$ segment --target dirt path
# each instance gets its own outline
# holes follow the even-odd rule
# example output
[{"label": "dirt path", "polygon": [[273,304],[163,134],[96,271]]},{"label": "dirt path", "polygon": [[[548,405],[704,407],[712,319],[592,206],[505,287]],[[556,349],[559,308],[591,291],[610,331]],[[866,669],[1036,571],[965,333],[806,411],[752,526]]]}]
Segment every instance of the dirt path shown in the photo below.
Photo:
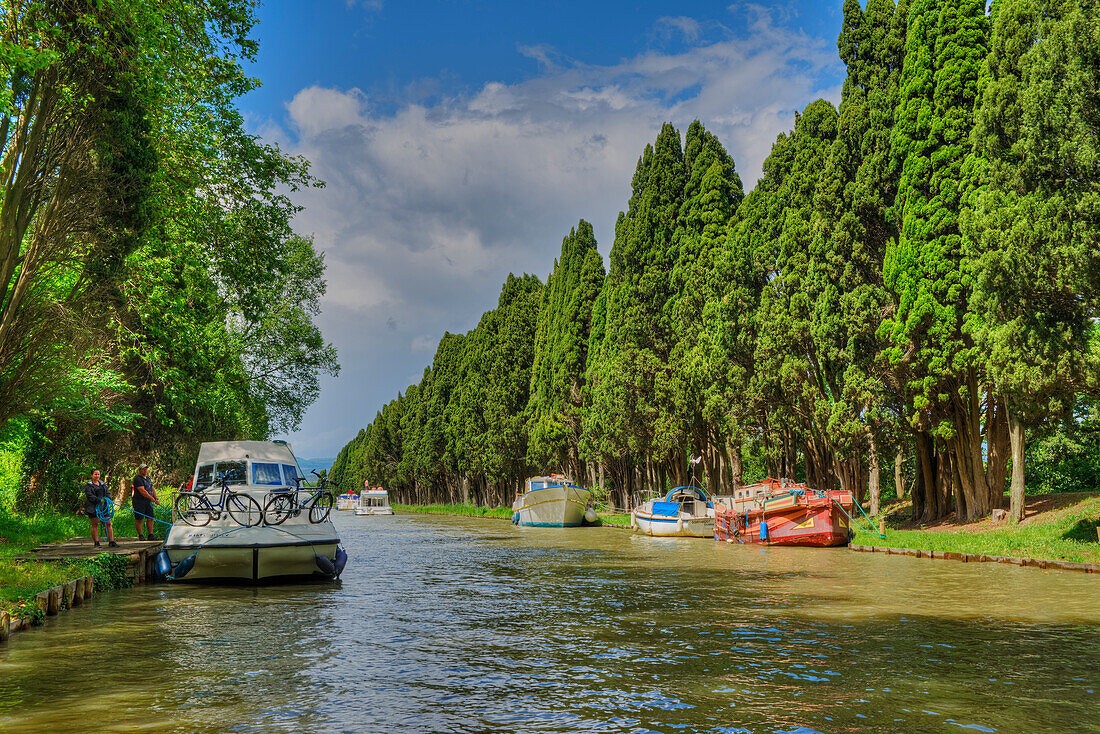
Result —
[{"label": "dirt path", "polygon": [[[1041,518],[1043,522],[1057,520],[1059,516],[1071,512],[1073,507],[1085,500],[1100,496],[1100,492],[1075,492],[1026,496],[1025,517],[1020,526],[1026,526]],[[956,531],[960,530],[978,532],[991,529],[1004,523],[994,523],[990,516],[971,522],[957,519],[955,513],[930,524],[921,524],[908,520],[911,504],[910,500],[893,503],[887,510],[895,520],[906,519],[897,529],[910,530],[922,529],[929,531]]]}]

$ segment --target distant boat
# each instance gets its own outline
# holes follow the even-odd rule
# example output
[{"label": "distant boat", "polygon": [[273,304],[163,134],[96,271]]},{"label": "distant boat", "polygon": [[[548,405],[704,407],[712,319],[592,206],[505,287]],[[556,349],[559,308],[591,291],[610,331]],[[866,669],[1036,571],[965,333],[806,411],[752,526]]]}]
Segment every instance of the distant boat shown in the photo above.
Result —
[{"label": "distant boat", "polygon": [[552,527],[573,527],[595,522],[597,518],[596,513],[588,507],[591,496],[590,490],[576,485],[563,475],[533,477],[526,480],[524,492],[518,494],[513,506],[512,523],[523,526]]},{"label": "distant boat", "polygon": [[843,490],[817,490],[802,484],[768,478],[762,483],[745,486],[730,497],[717,498],[715,502],[715,540],[769,545],[827,547],[848,545],[850,536],[849,518],[855,507],[851,492]]},{"label": "distant boat", "polygon": [[336,509],[341,511],[354,510],[358,505],[358,496],[353,492],[349,491],[349,492],[337,496],[336,503]]},{"label": "distant boat", "polygon": [[631,525],[646,535],[669,537],[702,537],[709,538],[713,536],[715,523],[714,506],[704,490],[693,486],[681,486],[673,489],[662,499],[648,500],[631,511]]},{"label": "distant boat", "polygon": [[360,493],[357,506],[355,507],[354,514],[358,516],[377,515],[391,515],[395,514],[389,503],[388,492],[382,489],[375,490],[366,490]]}]

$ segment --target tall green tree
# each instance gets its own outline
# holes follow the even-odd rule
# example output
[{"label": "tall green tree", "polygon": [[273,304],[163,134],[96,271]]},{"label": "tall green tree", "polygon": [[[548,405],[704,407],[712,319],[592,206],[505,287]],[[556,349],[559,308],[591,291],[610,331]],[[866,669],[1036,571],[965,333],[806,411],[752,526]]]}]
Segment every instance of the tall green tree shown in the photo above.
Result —
[{"label": "tall green tree", "polygon": [[602,287],[605,275],[602,257],[598,253],[592,225],[582,219],[563,241],[561,254],[543,290],[535,339],[528,410],[529,460],[536,466],[552,463],[577,478],[581,476],[580,444],[585,372],[587,363],[592,309]]},{"label": "tall green tree", "polygon": [[[914,0],[909,9],[907,38],[892,140],[892,156],[902,169],[895,206],[900,224],[898,242],[886,252],[883,278],[894,299],[894,310],[884,321],[879,333],[891,343],[885,353],[897,375],[909,422],[916,432],[922,482],[914,496],[914,512],[928,519],[947,513],[953,489],[957,512],[971,518],[985,514],[1003,490],[1005,461],[1003,409],[988,392],[971,340],[963,331],[970,289],[965,250],[959,224],[965,195],[977,182],[963,174],[981,70],[987,50],[988,22],[982,0],[949,3],[938,0]],[[991,457],[988,474],[983,457],[983,400],[986,408]]]},{"label": "tall green tree", "polygon": [[657,426],[655,441],[658,450],[667,453],[700,451],[704,461],[708,483],[712,491],[718,488],[720,455],[726,449],[721,417],[706,409],[707,390],[723,377],[724,371],[711,358],[715,333],[708,329],[704,317],[706,304],[719,296],[724,284],[716,278],[716,263],[726,242],[729,224],[744,196],[742,184],[734,163],[719,140],[696,120],[688,128],[685,138],[684,158],[688,174],[673,243],[676,258],[671,273],[669,312],[671,316],[672,345],[667,370],[663,372],[657,384],[662,410]]},{"label": "tall green tree", "polygon": [[974,280],[969,327],[999,393],[1007,398],[1012,449],[1011,516],[1023,519],[1025,458],[1024,427],[1073,410],[1078,392],[1088,389],[1089,377],[1097,373],[1097,356],[1091,343],[1100,304],[1096,275],[1100,270],[1096,233],[1100,227],[1100,177],[1095,162],[1100,159],[1100,70],[1096,67],[1100,54],[1100,12],[1093,3],[1032,0],[1002,0],[994,5],[992,35],[974,133],[974,161],[982,180],[966,230],[971,239]]}]

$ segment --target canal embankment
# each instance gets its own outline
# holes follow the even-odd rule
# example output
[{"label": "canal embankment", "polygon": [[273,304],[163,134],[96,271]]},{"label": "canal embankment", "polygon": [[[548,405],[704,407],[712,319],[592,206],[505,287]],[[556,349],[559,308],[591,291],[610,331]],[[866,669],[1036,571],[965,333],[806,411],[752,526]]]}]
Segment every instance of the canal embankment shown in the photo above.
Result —
[{"label": "canal embankment", "polygon": [[104,533],[99,547],[95,547],[90,538],[89,522],[87,517],[48,512],[31,515],[0,513],[0,641],[10,634],[40,624],[46,617],[61,613],[84,602],[96,593],[143,583],[150,577],[153,560],[161,545],[160,541],[139,542],[135,537],[121,534],[134,527],[132,513],[127,509],[116,513],[114,522],[118,547],[109,547]]},{"label": "canal embankment", "polygon": [[965,522],[951,516],[933,525],[923,525],[910,519],[909,502],[899,502],[885,508],[876,521],[883,520],[882,535],[858,529],[851,546],[910,555],[921,553],[920,557],[975,561],[981,559],[1021,565],[1055,568],[1063,564],[1100,565],[1100,539],[1097,532],[1097,521],[1100,516],[1100,493],[1067,493],[1063,494],[1027,496],[1024,521],[1015,524],[1005,520],[996,523],[989,516],[973,522]]},{"label": "canal embankment", "polygon": [[[397,504],[393,505],[394,510],[398,512],[421,514],[433,514],[510,520],[514,511],[509,507],[497,507],[491,508],[478,506],[468,503],[437,503],[425,505],[413,505]],[[630,513],[597,511],[601,525],[615,527],[630,527]]]}]

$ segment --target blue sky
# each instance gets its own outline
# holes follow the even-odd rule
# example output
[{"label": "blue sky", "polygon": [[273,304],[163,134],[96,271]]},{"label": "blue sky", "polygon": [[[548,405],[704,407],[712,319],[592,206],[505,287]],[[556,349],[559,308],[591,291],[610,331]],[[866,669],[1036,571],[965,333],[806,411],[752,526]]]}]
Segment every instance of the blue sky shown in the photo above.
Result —
[{"label": "blue sky", "polygon": [[626,206],[637,156],[666,120],[683,130],[696,117],[723,140],[750,188],[776,135],[792,126],[794,112],[820,96],[837,103],[844,72],[835,52],[842,3],[572,2],[339,0],[279,1],[258,8],[259,56],[250,70],[265,85],[240,101],[253,131],[310,160],[326,188],[302,193],[296,227],[327,254],[329,289],[318,324],[341,353],[342,374],[323,381],[323,393],[291,440],[300,456],[333,456],[383,405],[419,378],[444,330],[466,332],[495,301],[507,273],[531,272],[545,279],[565,237],[580,217],[591,221],[606,259],[617,213]]}]

